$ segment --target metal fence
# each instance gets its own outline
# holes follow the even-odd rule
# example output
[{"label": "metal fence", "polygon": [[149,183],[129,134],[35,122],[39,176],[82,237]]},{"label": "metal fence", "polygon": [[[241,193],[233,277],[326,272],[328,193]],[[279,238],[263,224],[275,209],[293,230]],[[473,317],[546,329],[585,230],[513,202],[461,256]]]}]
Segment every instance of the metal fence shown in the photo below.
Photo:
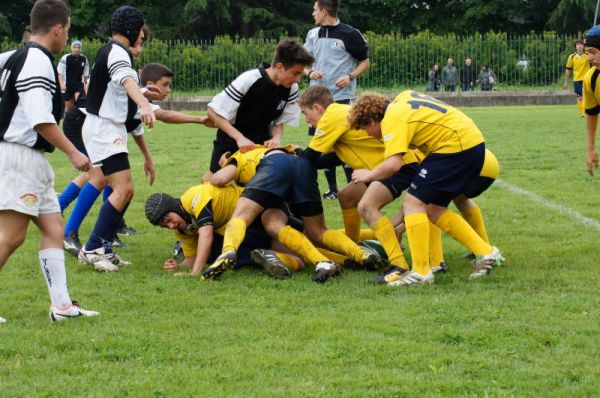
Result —
[{"label": "metal fence", "polygon": [[[413,88],[421,90],[425,88],[427,73],[435,62],[443,67],[449,57],[453,58],[458,69],[462,68],[465,58],[472,58],[477,75],[482,64],[489,64],[497,79],[496,90],[513,89],[558,88],[561,84],[567,57],[573,50],[574,37],[549,33],[540,35],[512,36],[502,33],[490,33],[483,35],[459,36],[452,35],[438,36],[425,31],[411,36],[403,36],[399,34],[364,34],[370,46],[371,69],[358,79],[359,89],[382,89]],[[173,88],[178,91],[194,93],[213,93],[223,88],[242,72],[257,66],[262,62],[270,62],[276,44],[275,40],[219,37],[211,41],[162,41],[154,39],[145,44],[139,66],[149,62],[158,62],[169,66],[175,73]],[[83,40],[83,52],[93,61],[96,53],[103,43],[98,40]],[[0,50],[15,48],[15,43],[0,42]]]}]

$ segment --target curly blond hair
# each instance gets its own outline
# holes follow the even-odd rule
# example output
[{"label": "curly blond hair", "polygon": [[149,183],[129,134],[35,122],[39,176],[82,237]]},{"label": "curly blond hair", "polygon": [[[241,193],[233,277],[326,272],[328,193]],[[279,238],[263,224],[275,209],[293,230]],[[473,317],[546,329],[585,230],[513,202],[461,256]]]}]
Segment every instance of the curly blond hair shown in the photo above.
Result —
[{"label": "curly blond hair", "polygon": [[348,117],[348,123],[352,129],[361,129],[368,125],[373,121],[380,122],[383,118],[386,110],[391,101],[389,98],[382,94],[371,92],[366,92],[359,96],[353,104]]}]

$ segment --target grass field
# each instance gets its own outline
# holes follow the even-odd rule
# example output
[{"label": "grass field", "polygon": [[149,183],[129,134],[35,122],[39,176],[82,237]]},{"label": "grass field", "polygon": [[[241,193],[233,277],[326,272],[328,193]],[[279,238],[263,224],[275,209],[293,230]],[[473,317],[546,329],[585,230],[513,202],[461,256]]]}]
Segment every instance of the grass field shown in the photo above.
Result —
[{"label": "grass field", "polygon": [[[469,108],[465,110],[480,126],[501,164],[501,180],[477,200],[484,212],[490,237],[509,259],[506,266],[477,281],[468,281],[470,265],[459,257],[466,251],[449,238],[444,238],[449,273],[437,276],[435,285],[415,288],[390,288],[370,284],[371,273],[350,271],[322,286],[311,282],[312,272],[303,272],[286,281],[276,281],[251,268],[225,274],[220,282],[203,282],[195,278],[175,278],[162,271],[162,261],[169,257],[174,239],[169,231],[150,226],[143,215],[143,203],[150,192],[163,191],[176,195],[197,182],[208,165],[214,132],[203,127],[159,126],[145,133],[159,174],[153,188],[144,181],[140,152],[130,144],[136,195],[125,219],[141,233],[126,239],[128,246],[118,252],[135,265],[113,274],[99,274],[68,256],[70,295],[103,316],[52,325],[47,318],[48,294],[37,263],[37,231],[31,226],[27,243],[14,254],[0,275],[2,283],[0,314],[10,321],[0,327],[0,397],[62,396],[101,397],[178,397],[182,396],[285,397],[521,396],[597,396],[600,388],[599,347],[600,287],[600,179],[589,177],[585,170],[585,122],[578,120],[574,107]],[[50,156],[56,171],[56,190],[61,191],[74,174],[65,157],[57,153]],[[285,141],[305,145],[308,140],[304,123],[297,129],[285,129]],[[334,228],[342,225],[337,203],[325,202],[327,220]],[[85,241],[97,214],[97,206],[83,226],[82,237]],[[400,203],[394,202],[388,211],[396,212]]]}]

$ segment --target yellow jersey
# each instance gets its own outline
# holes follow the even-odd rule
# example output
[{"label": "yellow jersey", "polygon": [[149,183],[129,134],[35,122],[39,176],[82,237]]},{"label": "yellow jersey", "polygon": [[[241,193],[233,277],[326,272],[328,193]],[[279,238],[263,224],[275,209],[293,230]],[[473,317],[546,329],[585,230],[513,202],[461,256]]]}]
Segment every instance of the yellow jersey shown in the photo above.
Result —
[{"label": "yellow jersey", "polygon": [[588,55],[586,51],[581,54],[575,53],[570,54],[567,60],[566,68],[572,70],[573,74],[573,81],[580,81],[584,80],[585,75],[590,68],[590,63],[588,60]]},{"label": "yellow jersey", "polygon": [[587,72],[584,78],[583,83],[583,100],[586,114],[594,115],[598,115],[600,112],[600,82],[598,78],[600,71],[594,66]]},{"label": "yellow jersey", "polygon": [[399,94],[389,106],[381,123],[381,130],[385,148],[385,159],[397,154],[405,154],[410,149],[418,149],[425,157],[433,153],[450,154],[464,151],[484,142],[482,133],[473,121],[459,110],[443,102],[424,94],[408,90]]},{"label": "yellow jersey", "polygon": [[224,187],[218,187],[207,183],[191,187],[180,198],[183,207],[185,211],[190,217],[192,221],[185,231],[177,230],[175,232],[177,239],[181,241],[184,254],[187,257],[196,255],[198,238],[198,229],[206,225],[213,225],[214,232],[223,235],[227,222],[231,219],[238,200],[243,190],[241,187],[231,184]]},{"label": "yellow jersey", "polygon": [[321,117],[316,127],[315,133],[310,142],[308,147],[318,152],[325,153],[334,151],[340,160],[354,169],[367,169],[371,170],[377,167],[384,159],[384,143],[372,137],[364,130],[357,130],[351,129],[348,123],[348,117],[351,107],[351,105],[332,103],[327,108]]}]

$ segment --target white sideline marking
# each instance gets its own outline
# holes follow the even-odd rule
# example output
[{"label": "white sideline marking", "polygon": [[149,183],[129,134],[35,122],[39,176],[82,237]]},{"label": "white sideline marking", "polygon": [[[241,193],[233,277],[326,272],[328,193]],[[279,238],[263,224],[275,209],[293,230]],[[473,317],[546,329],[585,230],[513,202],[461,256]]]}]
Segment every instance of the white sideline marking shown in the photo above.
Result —
[{"label": "white sideline marking", "polygon": [[515,185],[508,183],[501,179],[497,179],[495,184],[512,192],[526,197],[531,200],[557,211],[562,214],[569,216],[577,220],[582,224],[589,226],[600,232],[600,222],[592,218],[585,216],[574,210],[559,203],[547,199],[539,195],[521,188]]}]

